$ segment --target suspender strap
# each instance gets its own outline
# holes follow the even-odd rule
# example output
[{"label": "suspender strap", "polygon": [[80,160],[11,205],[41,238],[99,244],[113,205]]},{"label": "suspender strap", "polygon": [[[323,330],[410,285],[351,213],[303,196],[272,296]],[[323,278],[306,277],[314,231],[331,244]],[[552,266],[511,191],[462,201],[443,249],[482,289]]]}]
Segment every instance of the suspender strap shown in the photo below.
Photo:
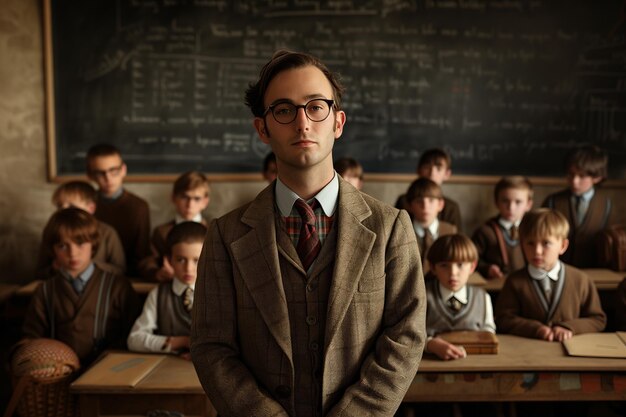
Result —
[{"label": "suspender strap", "polygon": [[[43,282],[43,290],[45,303],[46,307],[50,330],[50,338],[55,340],[55,330],[54,305],[54,287],[53,283],[51,279],[50,279]],[[47,287],[50,282],[50,288]]]},{"label": "suspender strap", "polygon": [[106,333],[106,320],[108,316],[110,297],[113,281],[108,273],[104,273],[100,283],[94,321],[94,327],[93,336],[94,340],[98,340],[103,339]]},{"label": "suspender strap", "polygon": [[502,230],[498,224],[494,221],[490,221],[489,223],[494,230],[498,243],[499,248],[503,262],[504,266],[507,267],[509,266],[509,259],[505,241],[504,236]]}]

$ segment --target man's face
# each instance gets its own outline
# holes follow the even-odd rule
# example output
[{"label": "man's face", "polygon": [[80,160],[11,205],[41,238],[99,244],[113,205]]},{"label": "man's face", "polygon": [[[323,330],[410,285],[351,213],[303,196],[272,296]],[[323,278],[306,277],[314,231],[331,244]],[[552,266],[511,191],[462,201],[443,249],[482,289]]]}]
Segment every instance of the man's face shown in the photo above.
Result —
[{"label": "man's face", "polygon": [[119,155],[110,155],[108,156],[101,156],[93,158],[89,164],[89,178],[97,183],[100,191],[103,195],[108,197],[113,195],[122,187],[124,179],[126,175],[126,166]]},{"label": "man's face", "polygon": [[[331,112],[327,118],[320,122],[313,122],[307,117],[303,108],[298,108],[295,120],[287,124],[279,124],[269,111],[265,117],[255,119],[254,124],[261,139],[265,143],[270,145],[276,156],[279,173],[284,167],[288,170],[316,167],[332,170],[332,150],[335,140],[341,136],[345,120],[345,115],[344,111]],[[288,102],[298,105],[303,105],[315,98],[333,99],[333,91],[330,83],[322,72],[313,65],[279,72],[269,84],[264,99],[265,108],[279,102]]]}]

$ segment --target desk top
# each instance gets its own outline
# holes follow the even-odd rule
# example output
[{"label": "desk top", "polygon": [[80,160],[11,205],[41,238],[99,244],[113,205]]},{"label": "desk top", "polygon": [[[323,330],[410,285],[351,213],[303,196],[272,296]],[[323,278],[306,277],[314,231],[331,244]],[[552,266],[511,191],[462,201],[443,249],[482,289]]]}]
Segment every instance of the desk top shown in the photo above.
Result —
[{"label": "desk top", "polygon": [[626,371],[626,360],[622,359],[575,357],[567,355],[561,343],[538,340],[503,334],[499,334],[499,354],[470,355],[463,359],[448,361],[442,361],[429,354],[425,354],[419,367],[419,373],[446,372],[497,372],[574,371],[578,372],[619,371]]}]

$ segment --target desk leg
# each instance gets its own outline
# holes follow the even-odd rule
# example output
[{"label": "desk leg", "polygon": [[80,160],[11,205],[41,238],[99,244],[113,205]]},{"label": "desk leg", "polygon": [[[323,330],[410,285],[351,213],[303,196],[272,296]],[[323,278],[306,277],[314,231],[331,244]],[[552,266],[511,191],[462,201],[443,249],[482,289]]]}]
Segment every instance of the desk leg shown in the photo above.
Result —
[{"label": "desk leg", "polygon": [[99,417],[99,395],[94,395],[82,394],[78,395],[78,399],[79,415],[82,417]]}]

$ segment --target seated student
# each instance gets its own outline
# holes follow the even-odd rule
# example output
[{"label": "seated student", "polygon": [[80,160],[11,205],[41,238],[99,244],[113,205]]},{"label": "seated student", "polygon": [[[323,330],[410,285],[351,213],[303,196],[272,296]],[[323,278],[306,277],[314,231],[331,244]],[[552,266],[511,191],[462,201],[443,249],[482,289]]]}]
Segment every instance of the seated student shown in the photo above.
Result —
[{"label": "seated student", "polygon": [[[118,274],[124,274],[126,269],[124,250],[117,232],[108,224],[98,221],[98,233],[100,237],[98,248],[93,257],[94,262],[103,269]],[[82,209],[93,215],[96,209],[97,192],[90,184],[84,181],[70,181],[59,186],[55,191],[51,200],[58,210],[70,207],[74,207]],[[37,279],[47,279],[56,274],[57,268],[54,262],[54,258],[42,243],[39,253],[37,268]]]},{"label": "seated student", "polygon": [[354,159],[345,157],[346,158],[340,158],[334,161],[334,168],[337,173],[345,180],[359,190],[361,190],[363,183],[363,169],[360,163]]},{"label": "seated student", "polygon": [[559,256],[567,250],[569,225],[565,216],[554,210],[544,208],[528,212],[520,224],[520,235],[523,251],[529,266],[509,275],[498,297],[496,305],[496,322],[500,332],[550,341],[562,341],[570,338],[576,334],[602,331],[606,324],[606,316],[602,309],[597,291],[591,279],[582,271],[560,261]]},{"label": "seated student", "polygon": [[63,342],[72,348],[80,359],[82,365],[89,365],[104,349],[125,349],[128,333],[139,311],[138,298],[126,277],[106,272],[93,262],[93,255],[99,245],[98,222],[92,215],[78,208],[69,208],[60,210],[53,214],[44,230],[44,245],[54,257],[59,270],[54,277],[45,281],[37,288],[26,313],[23,326],[23,336],[28,339],[39,338],[53,338]]},{"label": "seated student", "polygon": [[458,234],[454,234],[441,237],[434,242],[427,255],[430,266],[430,273],[435,279],[426,279],[427,305],[427,312],[426,325],[428,338],[426,351],[434,354],[444,360],[457,359],[466,356],[463,348],[450,343],[436,336],[441,333],[460,330],[488,331],[495,334],[495,327],[491,299],[487,292],[480,288],[467,285],[469,277],[473,272],[477,264],[478,254],[473,243],[468,237]]},{"label": "seated student", "polygon": [[[434,148],[425,151],[420,158],[417,167],[417,174],[419,178],[426,178],[432,180],[440,186],[451,177],[451,159],[447,152],[438,148]],[[438,216],[439,219],[456,226],[459,231],[462,226],[460,207],[455,201],[444,196],[445,206]],[[399,209],[404,209],[408,210],[407,206],[406,195],[401,195],[396,202],[395,207]]]},{"label": "seated student", "polygon": [[478,250],[479,256],[478,269],[482,276],[488,279],[494,279],[503,278],[510,273],[524,267],[525,265],[522,249],[519,243],[519,225],[525,213],[532,208],[533,200],[533,192],[531,183],[527,178],[520,176],[503,177],[496,185],[494,193],[495,201],[499,214],[489,220],[475,231],[472,238]]},{"label": "seated student", "polygon": [[150,216],[149,207],[146,201],[124,189],[123,181],[127,173],[127,168],[118,149],[112,145],[104,144],[91,146],[87,153],[87,176],[98,184],[99,192],[95,215],[97,219],[110,225],[116,230],[123,244],[127,268],[127,276],[138,277],[138,262],[150,254],[149,236],[150,232]]},{"label": "seated student", "polygon": [[[457,233],[457,227],[444,221],[440,221],[437,217],[445,205],[441,189],[435,182],[425,178],[419,178],[411,184],[406,194],[408,206],[408,211],[411,216],[416,234],[422,259],[427,259],[428,249],[438,237]],[[424,267],[424,272],[428,271],[428,263]]]},{"label": "seated student", "polygon": [[142,314],[136,320],[127,340],[129,349],[134,351],[149,352],[171,352],[182,353],[189,359],[191,311],[197,271],[197,266],[207,229],[204,225],[194,222],[182,222],[172,228],[167,237],[166,244],[166,255],[174,271],[175,278],[170,282],[162,283],[150,292],[145,302]]},{"label": "seated student", "polygon": [[619,285],[616,292],[615,317],[615,326],[617,331],[626,331],[626,278],[624,278]]},{"label": "seated student", "polygon": [[141,277],[161,282],[170,280],[174,277],[172,267],[164,256],[166,252],[166,238],[171,229],[177,224],[187,221],[197,222],[207,226],[207,221],[202,215],[202,211],[209,205],[210,184],[205,175],[197,171],[188,171],[177,178],[173,185],[171,200],[177,212],[174,219],[156,227],[151,237],[151,255],[143,259],[140,264]]},{"label": "seated student", "polygon": [[266,155],[263,162],[262,171],[263,178],[269,183],[273,182],[277,177],[277,166],[275,153],[271,152]]},{"label": "seated student", "polygon": [[567,177],[569,188],[550,195],[543,202],[542,206],[555,209],[565,216],[570,225],[569,241],[570,245],[562,257],[563,261],[579,268],[587,268],[596,267],[598,263],[595,245],[598,234],[613,222],[612,217],[612,200],[596,187],[607,177],[608,158],[605,152],[596,146],[586,146],[574,150],[569,156],[566,163]]}]

